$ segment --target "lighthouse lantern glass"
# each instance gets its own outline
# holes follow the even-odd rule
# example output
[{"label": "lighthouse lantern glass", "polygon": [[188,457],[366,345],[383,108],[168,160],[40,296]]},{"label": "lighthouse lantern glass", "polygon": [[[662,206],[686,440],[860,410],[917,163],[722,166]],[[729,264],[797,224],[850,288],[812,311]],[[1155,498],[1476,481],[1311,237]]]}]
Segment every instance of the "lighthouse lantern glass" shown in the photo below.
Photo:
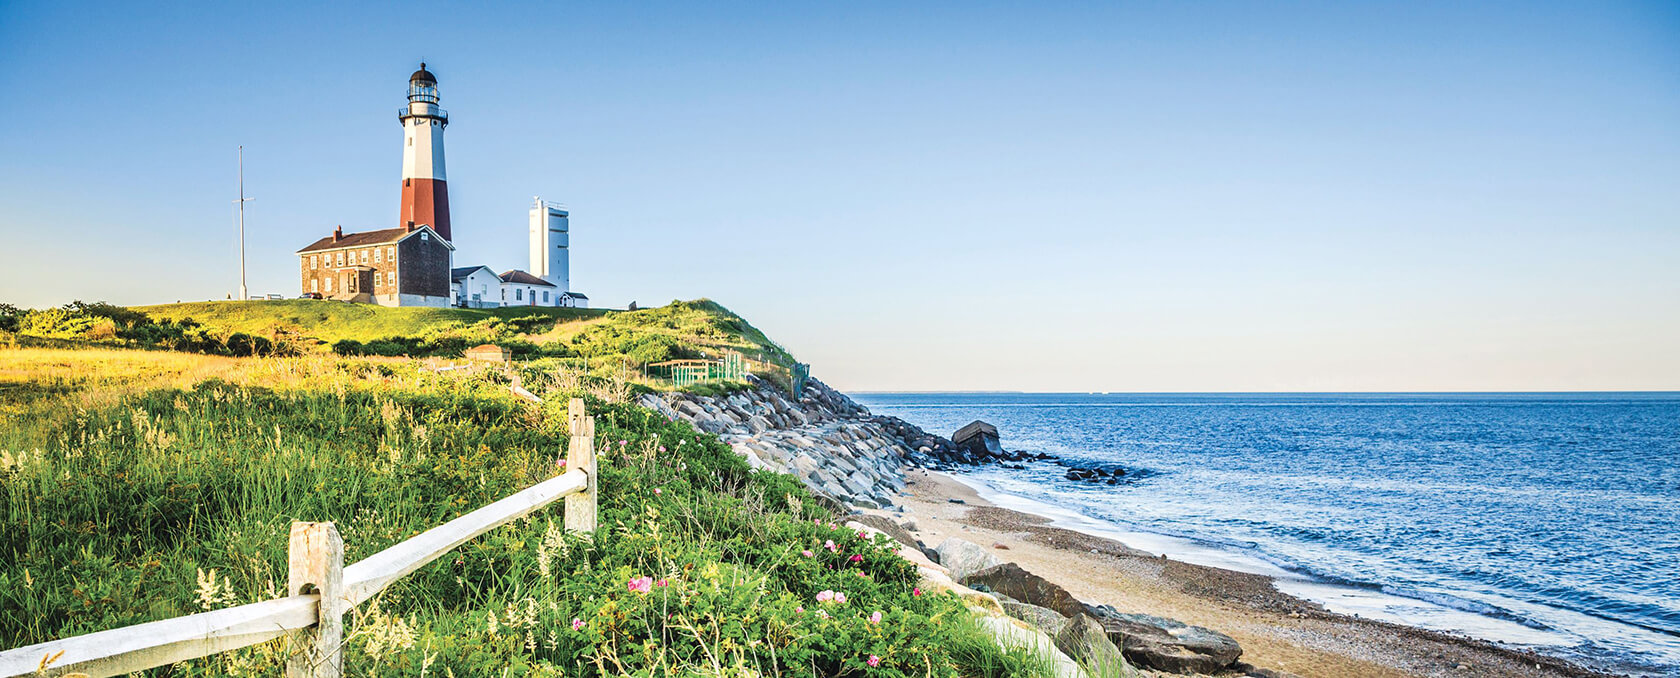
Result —
[{"label": "lighthouse lantern glass", "polygon": [[419,82],[411,82],[409,90],[409,100],[412,102],[418,102],[437,103],[439,99],[436,86],[432,84],[427,84]]}]

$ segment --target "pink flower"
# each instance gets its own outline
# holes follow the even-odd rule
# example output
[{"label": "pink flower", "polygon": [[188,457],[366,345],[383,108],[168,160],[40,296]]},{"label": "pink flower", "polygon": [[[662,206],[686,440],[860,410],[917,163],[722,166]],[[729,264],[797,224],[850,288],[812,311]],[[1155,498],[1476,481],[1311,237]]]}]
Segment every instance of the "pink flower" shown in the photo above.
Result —
[{"label": "pink flower", "polygon": [[823,590],[816,595],[816,600],[819,602],[826,602],[834,600],[835,592],[831,590]]},{"label": "pink flower", "polygon": [[628,583],[628,590],[632,592],[647,593],[651,591],[652,583],[651,577],[639,577],[631,579]]},{"label": "pink flower", "polygon": [[810,550],[802,550],[802,556],[809,558],[814,557],[814,553]]},{"label": "pink flower", "polygon": [[878,667],[881,661],[880,657],[872,654],[868,658],[866,662],[870,667]]},{"label": "pink flower", "polygon": [[617,442],[620,447],[627,445],[627,441],[622,439],[621,440]]},{"label": "pink flower", "polygon": [[843,604],[847,602],[846,595],[842,592],[835,592],[834,597],[834,601],[839,604]]},{"label": "pink flower", "polygon": [[655,495],[661,495],[662,493],[662,488],[654,488],[653,492],[654,492]]},{"label": "pink flower", "polygon": [[818,609],[816,614],[825,619],[829,617],[828,613],[824,610]]},{"label": "pink flower", "polygon": [[913,596],[922,596],[922,591],[918,586],[913,589]]},{"label": "pink flower", "polygon": [[875,611],[869,616],[869,622],[878,624],[882,619],[882,613],[879,611]]},{"label": "pink flower", "polygon": [[655,585],[662,588],[670,586],[668,580],[662,578],[657,581]]},{"label": "pink flower", "polygon": [[803,606],[796,606],[796,613],[802,613],[805,611],[804,610]]},{"label": "pink flower", "polygon": [[826,540],[824,547],[832,552],[837,552],[838,548],[833,540]]},{"label": "pink flower", "polygon": [[666,452],[667,450],[665,446],[659,446],[658,449],[659,452]]},{"label": "pink flower", "polygon": [[562,459],[557,460],[557,466],[563,468],[567,465],[566,460]]},{"label": "pink flower", "polygon": [[865,531],[859,530],[857,534],[858,539],[867,541],[869,537]]},{"label": "pink flower", "polygon": [[574,631],[580,630],[586,624],[579,618],[574,618],[572,621],[571,626]]},{"label": "pink flower", "polygon": [[860,554],[852,554],[849,559],[852,562],[862,562],[863,558]]}]

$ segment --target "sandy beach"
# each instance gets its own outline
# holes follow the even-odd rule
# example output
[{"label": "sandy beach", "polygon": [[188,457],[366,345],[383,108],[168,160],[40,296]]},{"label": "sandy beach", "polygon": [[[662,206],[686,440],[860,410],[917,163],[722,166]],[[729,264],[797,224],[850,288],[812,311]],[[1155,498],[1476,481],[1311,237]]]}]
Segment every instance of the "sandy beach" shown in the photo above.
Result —
[{"label": "sandy beach", "polygon": [[1305,678],[1486,676],[1491,677],[1561,677],[1604,676],[1557,659],[1501,647],[1483,641],[1327,612],[1317,605],[1276,591],[1269,577],[1185,563],[1145,553],[1115,541],[1048,526],[1048,519],[991,505],[969,487],[942,473],[914,470],[902,499],[915,515],[918,539],[932,547],[953,536],[990,548],[999,556],[1058,584],[1084,602],[1173,618],[1228,634],[1242,644],[1242,660],[1260,668],[1290,672]]}]

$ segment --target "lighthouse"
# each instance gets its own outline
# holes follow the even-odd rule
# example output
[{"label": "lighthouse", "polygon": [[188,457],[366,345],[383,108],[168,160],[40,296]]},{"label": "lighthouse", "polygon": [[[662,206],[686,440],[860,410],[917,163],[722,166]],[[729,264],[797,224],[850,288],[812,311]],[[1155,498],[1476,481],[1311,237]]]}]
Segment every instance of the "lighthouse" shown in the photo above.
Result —
[{"label": "lighthouse", "polygon": [[410,76],[408,91],[408,104],[399,111],[399,119],[404,129],[404,144],[402,178],[402,194],[399,225],[406,227],[428,224],[445,240],[452,240],[446,179],[443,134],[448,122],[447,112],[440,107],[436,77],[422,65]]}]

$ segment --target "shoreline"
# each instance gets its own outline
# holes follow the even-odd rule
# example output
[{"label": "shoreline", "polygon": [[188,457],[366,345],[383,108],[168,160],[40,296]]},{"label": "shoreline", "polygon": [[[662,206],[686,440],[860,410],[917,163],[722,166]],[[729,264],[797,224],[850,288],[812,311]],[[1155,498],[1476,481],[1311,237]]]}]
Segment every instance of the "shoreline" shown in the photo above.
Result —
[{"label": "shoreline", "polygon": [[958,477],[917,468],[907,473],[907,485],[900,496],[917,521],[916,536],[931,546],[952,535],[988,547],[1002,560],[1013,562],[1056,583],[1083,600],[1173,618],[1232,635],[1244,649],[1243,660],[1257,666],[1285,671],[1307,678],[1481,676],[1504,677],[1593,677],[1614,676],[1555,657],[1475,638],[1392,622],[1338,613],[1278,587],[1279,577],[1206,564],[1198,564],[1133,548],[1118,539],[1056,525],[1056,518],[997,505]]},{"label": "shoreline", "polygon": [[[1269,577],[1279,591],[1345,616],[1374,620],[1520,647],[1567,647],[1568,636],[1555,631],[1528,626],[1509,616],[1495,616],[1430,600],[1391,592],[1380,586],[1327,579],[1306,571],[1297,570],[1265,556],[1240,547],[1201,540],[1191,536],[1178,536],[1128,529],[1121,524],[1095,518],[997,488],[984,479],[964,474],[950,478],[974,490],[993,505],[1050,519],[1051,525],[1077,531],[1091,536],[1115,540],[1151,554],[1196,565],[1219,568]],[[1400,607],[1413,617],[1392,611]]]}]

